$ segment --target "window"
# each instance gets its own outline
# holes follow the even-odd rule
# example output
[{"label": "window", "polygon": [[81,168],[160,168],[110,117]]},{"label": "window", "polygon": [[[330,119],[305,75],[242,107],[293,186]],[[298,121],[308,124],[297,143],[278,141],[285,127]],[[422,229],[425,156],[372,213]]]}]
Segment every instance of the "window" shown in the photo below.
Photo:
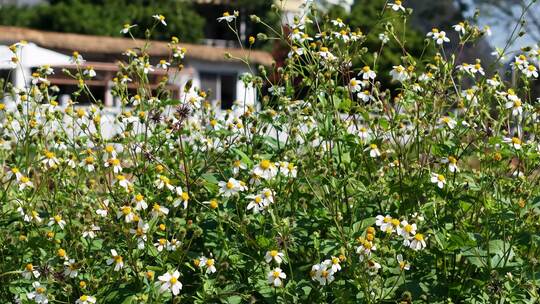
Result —
[{"label": "window", "polygon": [[10,82],[11,82],[11,76],[12,78],[11,71],[11,70],[4,69],[0,69],[0,83],[3,83],[5,86],[5,83]]},{"label": "window", "polygon": [[216,102],[220,102],[221,106],[221,109],[230,109],[236,99],[236,91],[237,75],[232,73],[228,74],[223,73],[223,74],[205,72],[201,72],[200,75],[201,89],[205,91],[208,95],[209,100]]}]

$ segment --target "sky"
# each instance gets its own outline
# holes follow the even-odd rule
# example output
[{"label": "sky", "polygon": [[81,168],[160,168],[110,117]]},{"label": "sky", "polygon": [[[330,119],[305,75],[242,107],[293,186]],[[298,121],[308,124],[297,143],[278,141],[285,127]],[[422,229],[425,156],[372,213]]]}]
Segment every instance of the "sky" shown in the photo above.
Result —
[{"label": "sky", "polygon": [[[479,21],[482,26],[487,25],[491,27],[492,32],[492,36],[488,37],[488,41],[492,47],[504,48],[510,37],[512,31],[516,25],[516,21],[509,21],[509,19],[501,18],[499,14],[498,15],[494,9],[481,8],[480,11],[480,17]],[[534,40],[531,36],[526,34],[526,35],[517,39],[510,49],[515,50],[525,46],[530,46],[539,42]],[[540,3],[538,2],[531,7],[531,11],[537,16],[540,16]],[[512,10],[517,17],[522,13],[520,6],[516,5]],[[466,17],[473,17],[475,9],[473,6],[467,13],[465,11]],[[540,27],[536,29],[540,31]]]}]

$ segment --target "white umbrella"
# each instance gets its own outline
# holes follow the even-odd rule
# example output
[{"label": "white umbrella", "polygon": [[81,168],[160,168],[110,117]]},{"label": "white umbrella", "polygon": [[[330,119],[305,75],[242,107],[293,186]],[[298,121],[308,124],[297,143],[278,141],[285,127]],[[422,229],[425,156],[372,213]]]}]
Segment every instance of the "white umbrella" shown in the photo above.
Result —
[{"label": "white umbrella", "polygon": [[[64,66],[70,64],[70,57],[60,53],[40,47],[33,43],[28,43],[27,45],[20,47],[17,53],[18,57],[23,68],[28,68],[37,67],[45,65],[56,66]],[[0,45],[0,69],[12,69],[16,67],[10,62],[14,54],[9,48],[8,46]]]}]

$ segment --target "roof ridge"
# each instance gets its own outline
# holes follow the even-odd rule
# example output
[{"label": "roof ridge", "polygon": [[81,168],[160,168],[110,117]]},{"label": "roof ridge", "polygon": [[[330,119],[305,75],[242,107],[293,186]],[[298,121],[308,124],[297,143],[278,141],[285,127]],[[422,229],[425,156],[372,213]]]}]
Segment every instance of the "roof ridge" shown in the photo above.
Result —
[{"label": "roof ridge", "polygon": [[[150,43],[149,54],[152,56],[165,56],[169,54],[170,50],[168,46],[169,42],[154,40],[133,39],[124,37],[119,37],[92,35],[75,33],[67,33],[41,30],[23,27],[9,26],[0,26],[0,41],[8,41],[12,43],[21,40],[27,40],[35,43],[41,46],[56,49],[74,51],[80,51],[84,56],[84,53],[120,54],[128,49],[138,48],[142,47],[148,42]],[[225,57],[225,53],[229,53],[235,57],[244,58],[249,58],[251,62],[256,64],[271,65],[273,61],[272,55],[267,52],[259,50],[245,50],[240,48],[220,47],[216,47],[199,44],[187,43],[179,43],[179,45],[187,49],[186,57],[192,59],[224,62],[231,61]]]}]

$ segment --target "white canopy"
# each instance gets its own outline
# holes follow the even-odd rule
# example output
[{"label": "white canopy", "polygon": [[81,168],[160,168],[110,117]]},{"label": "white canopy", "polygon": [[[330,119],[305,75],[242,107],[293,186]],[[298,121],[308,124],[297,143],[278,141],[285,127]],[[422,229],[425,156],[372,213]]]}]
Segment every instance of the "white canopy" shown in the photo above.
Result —
[{"label": "white canopy", "polygon": [[[56,66],[70,65],[70,57],[60,53],[40,47],[33,43],[28,43],[28,44],[20,48],[17,55],[23,68],[28,68],[37,67],[45,65]],[[11,69],[15,68],[11,61],[13,53],[8,46],[0,45],[0,69]]]}]

